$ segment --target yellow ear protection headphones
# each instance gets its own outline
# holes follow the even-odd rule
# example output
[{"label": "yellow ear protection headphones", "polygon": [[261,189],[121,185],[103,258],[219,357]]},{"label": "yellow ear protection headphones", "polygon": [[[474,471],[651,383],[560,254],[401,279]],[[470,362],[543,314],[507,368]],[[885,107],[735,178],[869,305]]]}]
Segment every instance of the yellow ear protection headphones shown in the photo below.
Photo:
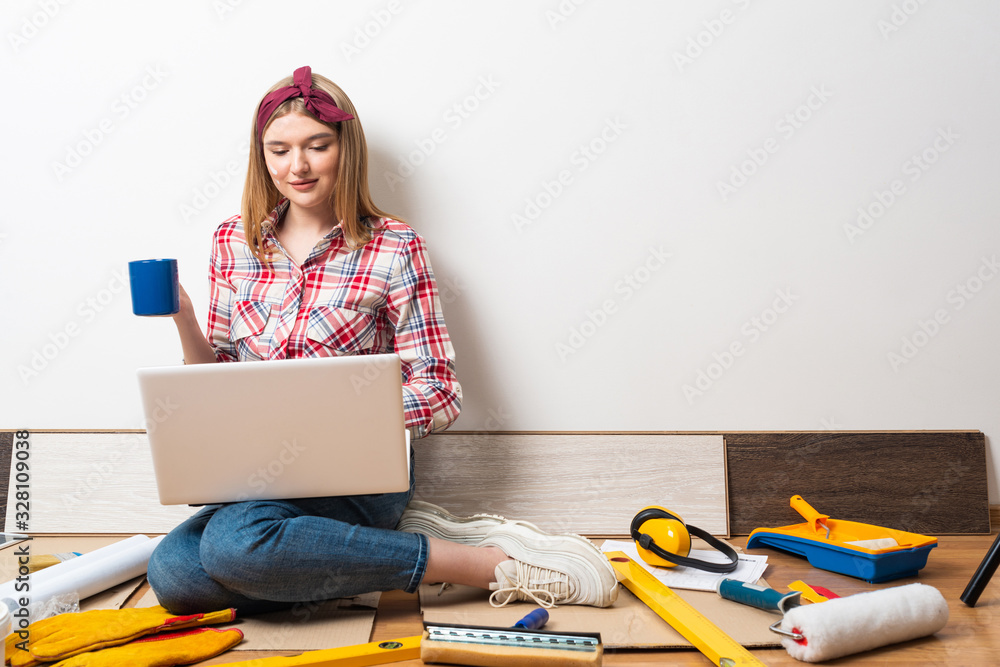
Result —
[{"label": "yellow ear protection headphones", "polygon": [[[630,529],[631,538],[636,541],[639,555],[645,562],[655,566],[672,567],[678,565],[695,568],[714,573],[729,573],[735,570],[738,564],[738,555],[733,548],[697,527],[686,525],[680,517],[658,506],[650,506],[642,510],[633,518]],[[691,546],[691,535],[698,537],[729,558],[729,563],[710,562],[688,557]]]}]

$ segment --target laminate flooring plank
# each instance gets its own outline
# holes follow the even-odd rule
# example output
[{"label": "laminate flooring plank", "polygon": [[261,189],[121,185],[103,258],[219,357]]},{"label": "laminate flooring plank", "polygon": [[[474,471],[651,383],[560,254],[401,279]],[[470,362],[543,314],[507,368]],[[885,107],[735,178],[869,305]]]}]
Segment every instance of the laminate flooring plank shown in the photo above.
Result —
[{"label": "laminate flooring plank", "polygon": [[641,508],[657,504],[679,514],[687,522],[716,535],[727,535],[725,464],[725,449],[722,435],[533,433],[454,433],[436,434],[416,442],[416,498],[437,504],[460,516],[487,512],[532,522],[547,530],[598,536],[628,536],[631,519]]},{"label": "laminate flooring plank", "polygon": [[14,436],[15,431],[5,431],[0,433],[0,498],[2,498],[2,503],[0,503],[0,525],[5,525],[6,515],[7,500],[9,492],[9,486]]},{"label": "laminate flooring plank", "polygon": [[[143,432],[32,432],[30,438],[31,499],[30,530],[32,534],[57,533],[156,533],[167,532],[197,510],[187,506],[164,506],[159,503],[147,437]],[[6,504],[6,517],[13,518],[13,498],[9,497]],[[14,521],[4,521],[7,532],[18,532]],[[11,474],[13,468],[8,464],[5,469]]]},{"label": "laminate flooring plank", "polygon": [[746,534],[758,527],[776,527],[804,522],[789,505],[790,496],[800,494],[814,509],[835,519],[844,519],[926,534],[984,534],[990,531],[984,434],[977,431],[916,431],[908,432],[767,432],[726,434],[728,473],[730,528],[731,534]]}]

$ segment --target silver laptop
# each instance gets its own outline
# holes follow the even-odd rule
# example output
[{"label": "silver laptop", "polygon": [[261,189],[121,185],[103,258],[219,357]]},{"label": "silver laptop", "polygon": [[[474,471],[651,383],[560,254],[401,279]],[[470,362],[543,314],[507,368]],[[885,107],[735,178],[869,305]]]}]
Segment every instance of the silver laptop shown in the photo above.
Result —
[{"label": "silver laptop", "polygon": [[409,435],[404,426],[400,361],[395,354],[229,363],[215,363],[138,369],[138,375],[160,504],[205,504],[259,499],[278,499],[397,492],[409,489]]}]

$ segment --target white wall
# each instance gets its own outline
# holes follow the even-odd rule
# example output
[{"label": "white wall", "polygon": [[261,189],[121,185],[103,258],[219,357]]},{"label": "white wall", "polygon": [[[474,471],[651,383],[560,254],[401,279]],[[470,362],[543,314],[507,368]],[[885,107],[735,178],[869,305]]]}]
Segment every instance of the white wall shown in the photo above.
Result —
[{"label": "white wall", "polygon": [[[457,428],[515,430],[982,429],[991,441],[991,498],[997,503],[997,437],[1000,427],[997,340],[1000,310],[998,197],[1000,6],[987,0],[941,3],[895,0],[824,3],[735,1],[679,2],[401,0],[364,2],[179,1],[162,3],[6,0],[3,12],[3,209],[0,215],[0,286],[4,315],[0,427],[142,427],[133,371],[141,366],[179,363],[181,351],[171,321],[132,317],[123,274],[130,258],[178,257],[182,280],[203,313],[207,303],[206,270],[211,231],[238,209],[250,119],[259,98],[272,83],[305,63],[344,86],[360,111],[372,152],[371,181],[379,204],[406,219],[428,239],[467,397]],[[859,208],[873,214],[859,226]]]}]

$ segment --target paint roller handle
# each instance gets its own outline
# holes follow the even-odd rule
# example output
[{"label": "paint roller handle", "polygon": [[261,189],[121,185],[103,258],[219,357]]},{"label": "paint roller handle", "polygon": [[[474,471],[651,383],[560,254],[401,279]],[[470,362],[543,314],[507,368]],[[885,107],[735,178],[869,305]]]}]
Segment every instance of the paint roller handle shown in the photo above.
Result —
[{"label": "paint roller handle", "polygon": [[783,613],[791,607],[799,606],[801,593],[797,591],[785,594],[774,589],[732,579],[723,578],[717,582],[716,589],[719,595],[723,598],[768,611],[778,611]]},{"label": "paint roller handle", "polygon": [[812,524],[813,529],[818,533],[822,527],[828,538],[829,534],[829,529],[826,522],[830,516],[821,514],[810,505],[799,495],[793,495],[790,500],[790,506],[794,509],[808,522]]},{"label": "paint roller handle", "polygon": [[968,607],[974,607],[983,591],[992,578],[1000,563],[1000,536],[998,536],[974,574],[960,598]]}]

